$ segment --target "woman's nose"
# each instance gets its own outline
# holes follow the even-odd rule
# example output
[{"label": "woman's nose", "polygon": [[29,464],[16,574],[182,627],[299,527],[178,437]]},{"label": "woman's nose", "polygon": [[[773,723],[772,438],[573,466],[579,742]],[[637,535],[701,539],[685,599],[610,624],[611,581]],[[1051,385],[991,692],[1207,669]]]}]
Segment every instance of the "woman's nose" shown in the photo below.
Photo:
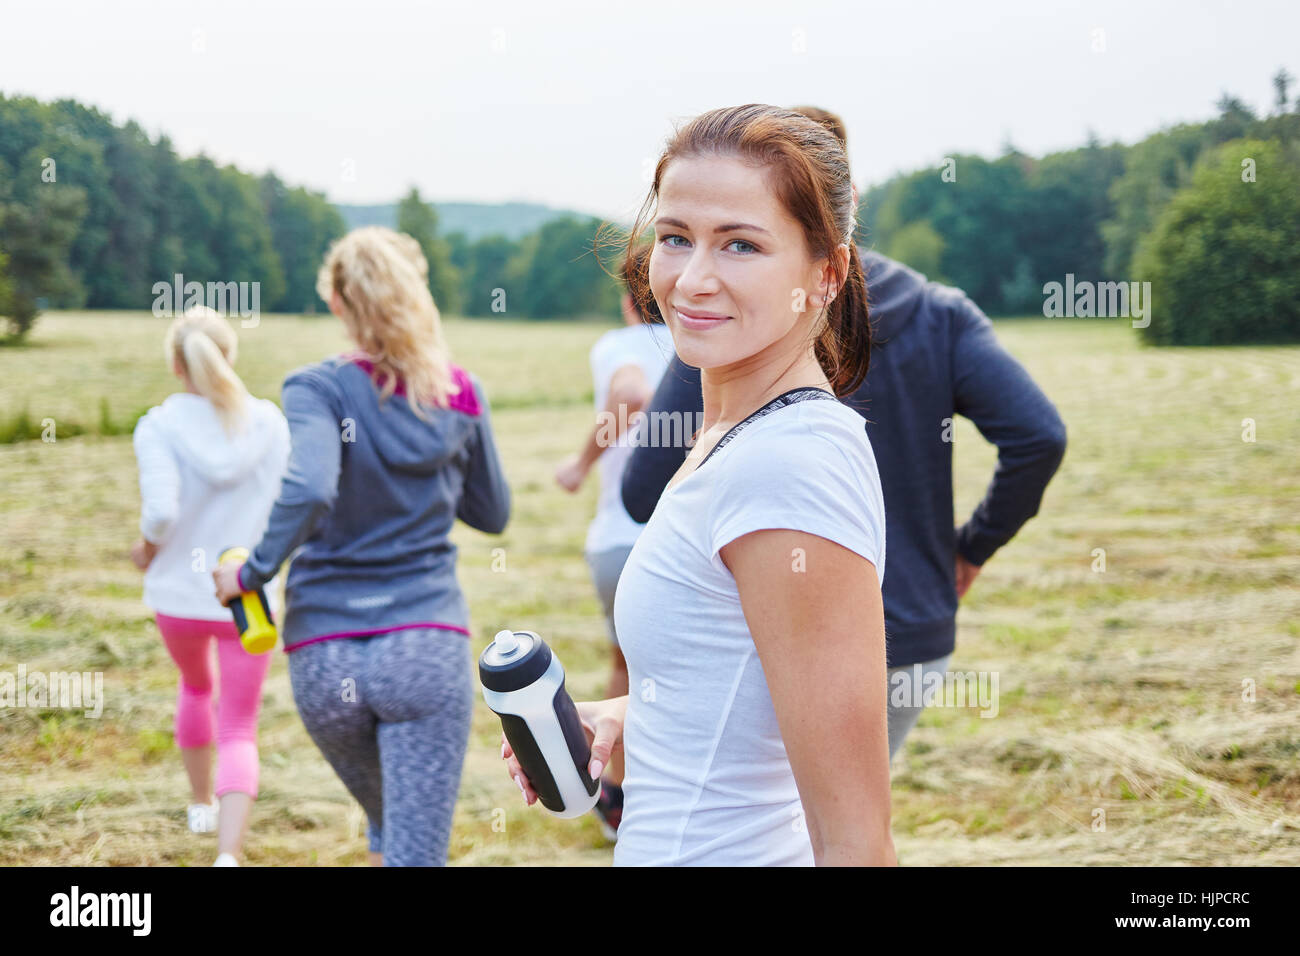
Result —
[{"label": "woman's nose", "polygon": [[705,249],[696,249],[692,254],[677,279],[676,287],[685,296],[707,295],[718,291],[720,287],[713,264],[712,256]]}]

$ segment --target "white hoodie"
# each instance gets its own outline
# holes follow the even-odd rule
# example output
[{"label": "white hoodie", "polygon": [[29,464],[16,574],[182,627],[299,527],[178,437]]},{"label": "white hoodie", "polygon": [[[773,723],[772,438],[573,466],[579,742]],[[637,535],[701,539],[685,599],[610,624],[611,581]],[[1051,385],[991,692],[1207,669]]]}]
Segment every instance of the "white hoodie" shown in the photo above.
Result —
[{"label": "white hoodie", "polygon": [[[212,573],[224,548],[239,546],[252,550],[260,539],[287,466],[291,439],[284,415],[272,401],[249,397],[242,431],[228,438],[211,401],[193,393],[176,393],[142,417],[134,430],[134,446],[139,467],[142,503],[141,534],[160,548],[144,576],[144,603],[154,611],[173,617],[230,621],[232,613],[217,602]],[[275,581],[265,591],[277,613]]]}]

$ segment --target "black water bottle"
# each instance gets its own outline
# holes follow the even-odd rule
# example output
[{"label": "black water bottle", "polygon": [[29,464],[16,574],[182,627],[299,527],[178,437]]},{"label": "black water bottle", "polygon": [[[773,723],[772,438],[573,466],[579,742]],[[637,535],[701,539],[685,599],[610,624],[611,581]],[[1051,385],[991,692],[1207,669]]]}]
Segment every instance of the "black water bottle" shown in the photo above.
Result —
[{"label": "black water bottle", "polygon": [[590,748],[574,704],[564,687],[564,670],[558,658],[535,632],[502,630],[479,658],[479,671],[485,702],[501,719],[505,736],[543,806],[561,818],[576,818],[592,809],[600,796],[600,781],[592,779],[588,771]]}]

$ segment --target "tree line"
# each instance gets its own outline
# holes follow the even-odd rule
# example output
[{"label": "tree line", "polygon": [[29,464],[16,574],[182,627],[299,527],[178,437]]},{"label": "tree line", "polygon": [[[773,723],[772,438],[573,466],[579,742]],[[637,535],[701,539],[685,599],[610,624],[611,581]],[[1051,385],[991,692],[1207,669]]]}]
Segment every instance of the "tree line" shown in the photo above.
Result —
[{"label": "tree line", "polygon": [[[1156,343],[1210,344],[1240,341],[1300,341],[1300,98],[1290,101],[1292,77],[1278,71],[1272,112],[1264,115],[1225,93],[1212,120],[1165,129],[1131,146],[1102,143],[1093,135],[1079,148],[1033,159],[1008,143],[998,159],[956,154],[934,167],[902,175],[867,190],[860,205],[859,240],[939,281],[959,286],[992,315],[1044,314],[1045,288],[1064,281],[1152,283],[1153,319],[1142,333]],[[152,300],[152,285],[181,273],[188,282],[260,282],[263,310],[309,314],[322,308],[314,289],[317,269],[330,242],[345,231],[344,219],[322,194],[214,163],[208,156],[179,159],[166,135],[152,141],[133,120],[119,127],[105,114],[67,99],[48,103],[0,95],[0,312],[13,336],[22,337],[42,307],[140,309]],[[462,233],[443,234],[436,208],[411,189],[398,205],[398,228],[416,238],[428,259],[430,288],[443,314],[544,319],[618,314],[617,262],[599,261],[592,245],[601,221],[576,215],[553,219],[518,240],[495,234],[471,241]]]},{"label": "tree line", "polygon": [[1035,159],[1007,144],[996,160],[963,154],[945,158],[939,166],[898,176],[865,192],[861,206],[861,241],[937,280],[963,288],[987,313],[1002,316],[1044,314],[1045,287],[1071,277],[1088,282],[1150,282],[1155,309],[1143,337],[1158,344],[1211,344],[1300,341],[1300,97],[1291,101],[1292,78],[1282,69],[1273,78],[1275,98],[1270,114],[1262,115],[1238,98],[1224,93],[1212,120],[1164,129],[1131,146],[1103,144],[1091,134],[1084,146]]},{"label": "tree line", "polygon": [[[42,308],[142,309],[154,302],[153,286],[182,274],[186,283],[260,282],[260,307],[267,312],[314,313],[324,308],[315,291],[316,272],[331,241],[345,233],[344,219],[323,194],[285,184],[273,173],[256,176],[205,157],[179,158],[166,135],[153,140],[133,120],[118,126],[103,112],[66,99],[50,103],[0,94],[0,337],[22,338]],[[571,216],[551,221],[519,241],[493,236],[471,243],[461,234],[439,236],[436,211],[413,190],[401,206],[399,228],[417,237],[430,261],[430,285],[443,314],[549,318],[582,314],[617,315],[618,289],[590,251],[598,220]]]}]

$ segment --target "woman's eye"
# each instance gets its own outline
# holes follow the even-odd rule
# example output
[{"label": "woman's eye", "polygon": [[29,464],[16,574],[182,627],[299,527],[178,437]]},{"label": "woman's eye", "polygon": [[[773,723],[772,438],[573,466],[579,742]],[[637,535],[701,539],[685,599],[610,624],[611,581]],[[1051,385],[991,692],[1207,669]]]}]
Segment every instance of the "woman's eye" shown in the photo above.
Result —
[{"label": "woman's eye", "polygon": [[[682,236],[674,234],[670,234],[662,238],[662,242],[667,246],[681,248],[684,244],[688,244],[688,241]],[[681,240],[683,245],[680,245],[671,241],[677,239]]]},{"label": "woman's eye", "polygon": [[758,250],[752,244],[745,240],[737,239],[728,243],[728,247],[734,246],[738,244],[746,248],[744,248],[733,250],[743,254],[748,254]]}]

